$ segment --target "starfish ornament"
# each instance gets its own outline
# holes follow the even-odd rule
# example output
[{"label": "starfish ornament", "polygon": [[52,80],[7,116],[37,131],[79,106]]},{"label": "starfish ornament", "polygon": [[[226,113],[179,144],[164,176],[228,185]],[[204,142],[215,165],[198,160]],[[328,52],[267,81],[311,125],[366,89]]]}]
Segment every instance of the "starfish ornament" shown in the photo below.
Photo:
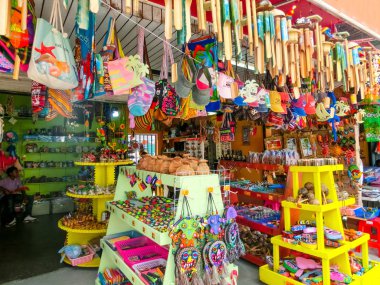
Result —
[{"label": "starfish ornament", "polygon": [[49,54],[55,58],[56,58],[52,51],[54,48],[55,50],[55,46],[48,47],[43,44],[43,41],[40,48],[36,48],[34,49],[42,55],[45,54]]}]

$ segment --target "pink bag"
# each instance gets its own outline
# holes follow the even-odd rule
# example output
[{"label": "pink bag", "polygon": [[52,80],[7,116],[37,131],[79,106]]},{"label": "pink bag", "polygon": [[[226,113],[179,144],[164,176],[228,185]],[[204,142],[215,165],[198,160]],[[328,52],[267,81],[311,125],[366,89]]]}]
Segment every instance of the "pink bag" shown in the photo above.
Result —
[{"label": "pink bag", "polygon": [[227,99],[233,99],[234,97],[232,90],[232,87],[235,81],[234,78],[231,77],[223,73],[219,72],[218,76],[217,85],[217,89],[220,97]]}]

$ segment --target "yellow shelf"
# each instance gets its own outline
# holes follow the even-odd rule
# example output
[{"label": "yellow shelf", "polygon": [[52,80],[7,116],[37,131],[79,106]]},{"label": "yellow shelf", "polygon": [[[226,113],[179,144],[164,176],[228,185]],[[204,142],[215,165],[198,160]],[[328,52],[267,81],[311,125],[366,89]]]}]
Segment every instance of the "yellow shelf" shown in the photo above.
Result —
[{"label": "yellow shelf", "polygon": [[66,196],[68,196],[74,198],[91,199],[112,199],[114,197],[114,193],[112,194],[93,195],[85,195],[75,194],[70,192],[66,192]]},{"label": "yellow shelf", "polygon": [[349,198],[346,200],[331,203],[324,205],[314,205],[302,203],[295,203],[287,201],[282,201],[281,203],[284,208],[288,208],[301,210],[313,212],[327,212],[341,207],[355,204],[356,201],[355,198]]},{"label": "yellow shelf", "polygon": [[97,233],[101,234],[105,234],[107,230],[107,228],[95,230],[76,229],[70,228],[63,225],[61,220],[59,220],[58,223],[58,227],[63,230],[67,232],[73,233],[86,234],[93,234]]},{"label": "yellow shelf", "polygon": [[134,270],[126,265],[123,259],[118,253],[117,251],[113,251],[102,239],[101,242],[101,246],[103,250],[103,255],[106,254],[109,258],[113,262],[115,266],[119,268],[126,277],[135,285],[145,285],[145,284],[134,271]]},{"label": "yellow shelf", "polygon": [[80,166],[113,166],[126,165],[130,165],[134,163],[132,160],[123,160],[125,161],[111,162],[78,162],[80,161],[74,163],[77,165]]},{"label": "yellow shelf", "polygon": [[363,233],[363,235],[357,239],[353,241],[346,241],[342,242],[348,247],[348,250],[353,249],[354,249],[359,246],[361,246],[363,244],[368,242],[370,238],[369,234],[365,233]]},{"label": "yellow shelf", "polygon": [[289,171],[292,172],[312,173],[317,173],[335,171],[339,171],[344,169],[344,168],[342,164],[336,164],[338,165],[334,165],[314,166],[290,166]]},{"label": "yellow shelf", "polygon": [[273,244],[275,244],[285,248],[304,253],[312,256],[321,258],[326,259],[331,259],[344,253],[347,252],[347,246],[343,245],[338,248],[331,248],[327,247],[323,250],[314,249],[310,249],[297,244],[291,244],[282,240],[282,236],[276,236],[271,238],[272,245]]},{"label": "yellow shelf", "polygon": [[151,239],[160,245],[167,245],[171,243],[171,240],[168,234],[168,232],[161,232],[140,221],[134,217],[128,214],[124,211],[116,206],[112,205],[108,202],[107,204],[107,208],[111,213],[115,215],[125,223],[129,225],[131,227],[141,233],[142,233],[147,237]]},{"label": "yellow shelf", "polygon": [[[74,266],[77,267],[92,268],[96,268],[99,267],[100,263],[100,259],[99,257],[95,257],[89,262],[85,263]],[[64,258],[64,262],[70,265],[72,265],[71,264],[70,260],[66,257]]]},{"label": "yellow shelf", "polygon": [[338,207],[339,207],[338,203],[335,202],[324,205],[315,205],[300,203],[299,204],[287,201],[282,201],[282,207],[287,208],[295,209],[313,212],[326,212],[334,210]]}]

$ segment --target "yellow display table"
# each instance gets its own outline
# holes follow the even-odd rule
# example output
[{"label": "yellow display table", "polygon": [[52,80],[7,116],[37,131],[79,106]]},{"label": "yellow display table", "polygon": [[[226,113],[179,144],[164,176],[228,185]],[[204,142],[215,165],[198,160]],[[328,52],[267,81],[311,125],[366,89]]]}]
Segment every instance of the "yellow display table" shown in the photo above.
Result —
[{"label": "yellow display table", "polygon": [[[129,160],[125,161],[104,163],[102,162],[98,163],[90,162],[75,162],[76,165],[81,166],[93,166],[95,169],[94,184],[103,187],[109,186],[115,184],[115,166],[134,164]],[[107,230],[106,228],[102,229],[90,229],[92,230],[71,228],[63,225],[61,219],[58,223],[59,228],[67,232],[65,243],[65,245],[76,244],[88,244],[89,241],[95,238],[104,236]],[[106,209],[106,202],[112,200],[115,194],[89,195],[83,195],[66,192],[67,196],[78,199],[91,199],[92,201],[93,214],[99,222],[102,220],[102,214]],[[98,267],[100,263],[100,258],[95,256],[94,259],[89,262],[77,265],[80,267]],[[65,257],[64,262],[71,264],[69,260]]]},{"label": "yellow display table", "polygon": [[[297,198],[299,188],[307,182],[312,182],[314,185],[316,199],[322,201],[322,196],[321,185],[325,184],[330,191],[327,197],[332,203],[321,205],[314,205],[284,201],[282,203],[284,218],[284,227],[285,231],[290,231],[291,227],[291,210],[298,210],[300,214],[300,220],[315,220],[317,231],[317,248],[313,249],[297,244],[293,244],[283,241],[282,236],[276,236],[271,239],[273,246],[273,270],[267,265],[260,267],[259,273],[261,282],[272,285],[304,284],[298,281],[280,274],[279,272],[280,264],[280,247],[303,253],[320,259],[322,264],[323,285],[330,285],[330,270],[333,265],[339,265],[339,271],[352,277],[353,281],[349,284],[358,284],[367,285],[372,283],[375,284],[380,275],[380,265],[373,263],[374,267],[369,270],[368,246],[369,234],[364,234],[353,242],[343,241],[341,247],[335,248],[325,247],[324,226],[340,232],[344,237],[344,230],[340,212],[342,202],[338,200],[332,171],[343,170],[343,165],[328,165],[319,167],[313,166],[293,166],[289,168],[293,179],[293,198]],[[362,252],[362,262],[366,272],[363,276],[352,274],[348,252],[360,245]],[[351,199],[343,204],[348,204],[353,202]]]}]

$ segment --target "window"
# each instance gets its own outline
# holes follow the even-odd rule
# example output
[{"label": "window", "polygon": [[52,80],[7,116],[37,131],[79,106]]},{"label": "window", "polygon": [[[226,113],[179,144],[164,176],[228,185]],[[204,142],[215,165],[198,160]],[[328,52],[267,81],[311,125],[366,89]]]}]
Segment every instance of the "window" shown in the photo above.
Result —
[{"label": "window", "polygon": [[[135,134],[134,136],[130,135],[128,135],[128,142],[135,141],[136,141],[143,146],[144,150],[145,151],[149,154],[152,155],[156,155],[157,151],[157,135],[155,134]],[[136,152],[130,154],[133,160],[137,163],[140,158],[140,154],[139,150],[134,151]]]}]

